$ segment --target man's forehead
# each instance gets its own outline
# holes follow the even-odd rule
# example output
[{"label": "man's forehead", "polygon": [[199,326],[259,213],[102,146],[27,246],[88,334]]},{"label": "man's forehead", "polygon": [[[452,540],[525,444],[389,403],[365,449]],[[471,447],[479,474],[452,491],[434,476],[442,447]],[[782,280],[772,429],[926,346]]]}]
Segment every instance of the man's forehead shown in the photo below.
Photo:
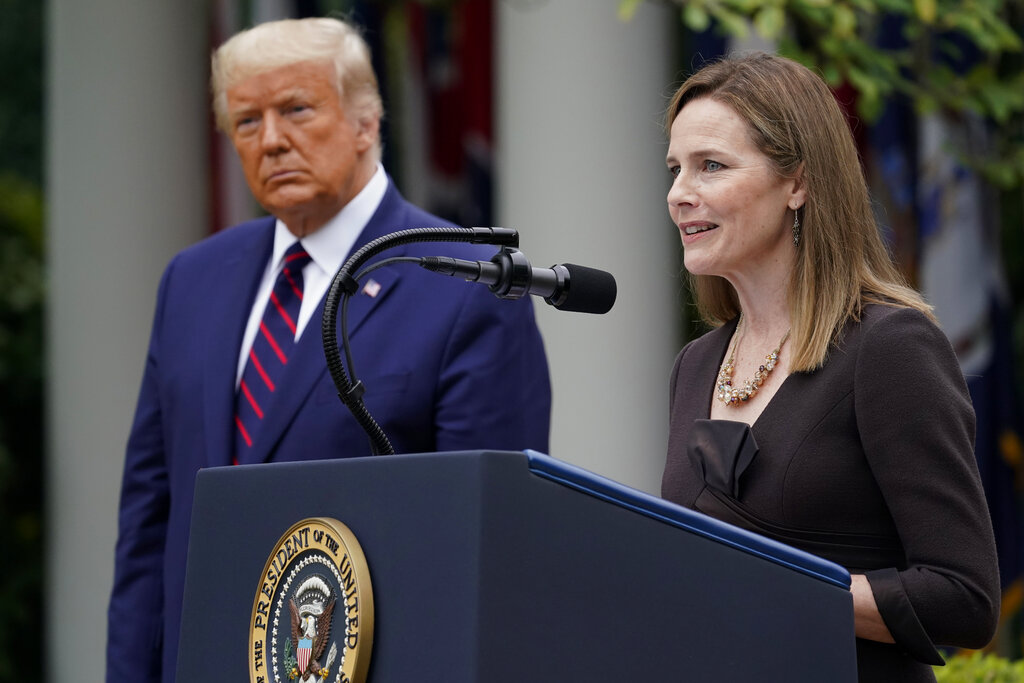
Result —
[{"label": "man's forehead", "polygon": [[332,64],[320,62],[300,62],[263,70],[248,74],[226,90],[229,109],[248,105],[255,102],[279,102],[300,98],[336,93]]}]

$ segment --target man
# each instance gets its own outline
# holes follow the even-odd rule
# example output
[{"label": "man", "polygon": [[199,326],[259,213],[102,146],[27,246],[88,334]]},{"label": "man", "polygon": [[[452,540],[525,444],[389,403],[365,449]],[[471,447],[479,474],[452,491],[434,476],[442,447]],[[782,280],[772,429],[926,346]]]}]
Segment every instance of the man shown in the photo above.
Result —
[{"label": "man", "polygon": [[[176,255],[162,278],[137,410],[128,443],[121,499],[114,583],[108,618],[108,682],[174,680],[194,477],[201,467],[370,455],[368,439],[339,400],[325,363],[320,334],[324,293],[349,254],[371,240],[400,229],[444,225],[443,221],[405,202],[379,164],[381,102],[366,45],[351,27],[332,18],[272,22],[238,34],[218,49],[213,58],[214,105],[218,124],[233,141],[251,191],[271,216],[227,229]],[[485,287],[435,275],[409,264],[376,269],[348,308],[354,368],[366,387],[365,402],[399,453],[490,448],[547,450],[550,404],[547,364],[529,301],[500,302]],[[458,244],[429,244],[392,249],[382,256],[439,254],[486,260],[497,250]]]}]

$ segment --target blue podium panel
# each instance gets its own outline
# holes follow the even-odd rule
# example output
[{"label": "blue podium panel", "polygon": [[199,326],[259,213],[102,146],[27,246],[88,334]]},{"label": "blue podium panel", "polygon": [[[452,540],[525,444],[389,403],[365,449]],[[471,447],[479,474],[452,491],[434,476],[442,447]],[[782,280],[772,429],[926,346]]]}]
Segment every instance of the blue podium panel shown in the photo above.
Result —
[{"label": "blue podium panel", "polygon": [[264,562],[282,534],[297,521],[311,517],[334,517],[348,526],[360,542],[372,575],[375,621],[370,683],[550,681],[856,681],[855,645],[848,573],[838,566],[537,454],[502,452],[467,452],[214,468],[198,473],[178,667],[179,681],[247,682],[248,625]]}]

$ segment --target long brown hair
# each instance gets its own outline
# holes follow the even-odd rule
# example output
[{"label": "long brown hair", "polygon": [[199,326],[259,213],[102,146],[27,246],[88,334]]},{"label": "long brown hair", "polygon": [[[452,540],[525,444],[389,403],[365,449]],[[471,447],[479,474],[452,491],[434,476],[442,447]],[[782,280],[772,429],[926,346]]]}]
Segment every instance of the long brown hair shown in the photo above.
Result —
[{"label": "long brown hair", "polygon": [[[807,200],[800,209],[801,237],[788,291],[791,325],[792,371],[809,371],[822,366],[832,343],[848,320],[859,318],[863,306],[869,302],[916,308],[934,319],[929,305],[909,286],[892,261],[872,213],[868,192],[850,128],[834,97],[820,77],[792,60],[764,53],[728,57],[707,64],[687,79],[672,97],[666,116],[666,133],[687,102],[706,97],[731,107],[748,125],[751,139],[783,178],[802,174]],[[700,317],[708,324],[717,327],[740,313],[737,293],[725,278],[690,274],[691,286]]]}]

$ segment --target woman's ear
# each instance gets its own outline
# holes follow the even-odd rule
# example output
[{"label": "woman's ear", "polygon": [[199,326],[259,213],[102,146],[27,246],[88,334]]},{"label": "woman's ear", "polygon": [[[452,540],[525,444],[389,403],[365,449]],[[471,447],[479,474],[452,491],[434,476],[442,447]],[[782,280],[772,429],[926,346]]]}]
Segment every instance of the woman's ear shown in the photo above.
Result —
[{"label": "woman's ear", "polygon": [[806,184],[804,180],[804,165],[802,162],[791,179],[792,185],[788,202],[788,207],[792,210],[796,211],[804,205],[806,201]]}]

